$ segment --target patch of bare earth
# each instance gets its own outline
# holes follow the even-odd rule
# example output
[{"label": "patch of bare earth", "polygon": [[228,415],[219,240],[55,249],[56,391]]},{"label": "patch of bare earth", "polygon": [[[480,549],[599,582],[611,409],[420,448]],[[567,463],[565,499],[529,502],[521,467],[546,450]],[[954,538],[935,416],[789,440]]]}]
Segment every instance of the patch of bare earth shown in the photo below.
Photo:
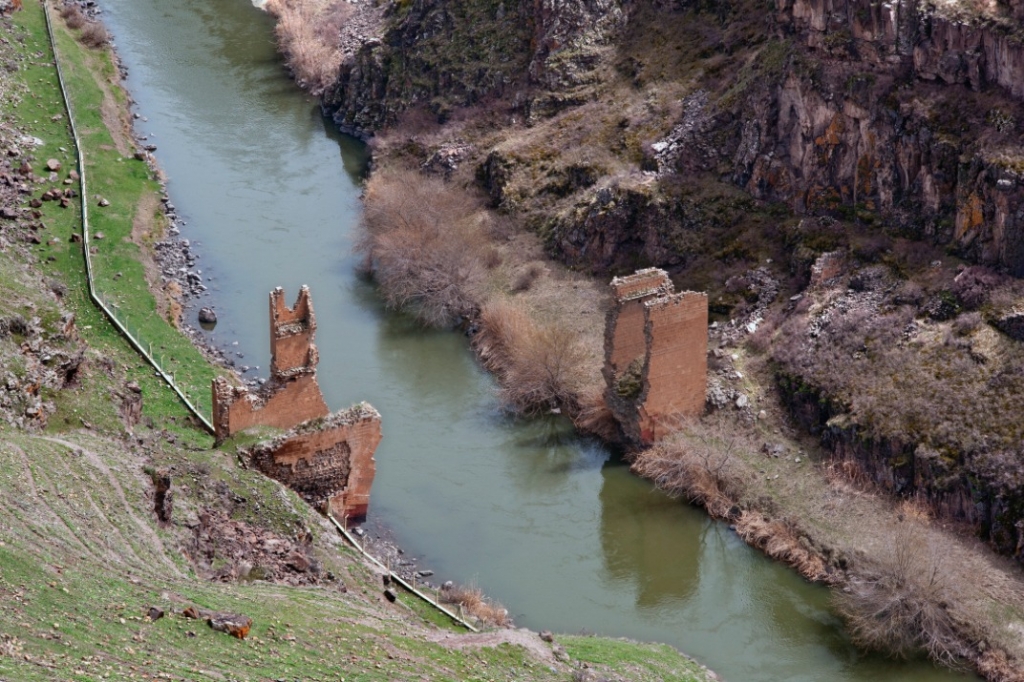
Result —
[{"label": "patch of bare earth", "polygon": [[536,633],[524,628],[518,629],[500,629],[482,633],[462,634],[456,634],[444,631],[430,631],[425,634],[425,639],[451,649],[470,649],[486,647],[493,647],[503,644],[507,644],[521,647],[527,651],[536,659],[548,665],[556,665],[556,661],[550,645],[542,640],[540,636]]},{"label": "patch of bare earth", "polygon": [[153,243],[161,237],[160,202],[159,197],[155,194],[147,192],[142,194],[134,212],[131,236],[131,241],[138,245],[143,256],[141,259],[148,287],[156,299],[157,314],[177,328],[180,324],[182,309],[180,298],[182,291],[178,282],[172,282],[165,286],[161,285],[161,271],[154,257],[153,250]]}]

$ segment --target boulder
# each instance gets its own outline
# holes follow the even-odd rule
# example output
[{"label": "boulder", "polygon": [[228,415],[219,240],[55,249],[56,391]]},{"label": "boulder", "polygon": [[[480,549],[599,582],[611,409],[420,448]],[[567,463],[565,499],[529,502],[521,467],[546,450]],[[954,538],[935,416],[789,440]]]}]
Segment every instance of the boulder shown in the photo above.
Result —
[{"label": "boulder", "polygon": [[199,310],[198,317],[199,322],[203,324],[216,324],[218,320],[215,311],[208,307],[204,307]]}]

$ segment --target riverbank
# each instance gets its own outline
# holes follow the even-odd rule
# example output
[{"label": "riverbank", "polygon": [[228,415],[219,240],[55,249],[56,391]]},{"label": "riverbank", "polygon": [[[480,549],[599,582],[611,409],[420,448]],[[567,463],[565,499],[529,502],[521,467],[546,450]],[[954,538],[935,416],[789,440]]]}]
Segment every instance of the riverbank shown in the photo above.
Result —
[{"label": "riverbank", "polygon": [[[794,428],[780,399],[771,368],[745,345],[745,323],[758,324],[751,316],[713,332],[713,377],[726,429],[742,434],[732,446],[720,435],[711,435],[716,451],[727,450],[734,465],[730,479],[719,482],[720,516],[734,522],[747,542],[803,566],[808,577],[846,586],[878,575],[908,534],[922,543],[922,555],[945,554],[959,557],[942,563],[950,588],[936,602],[950,605],[940,609],[958,633],[955,649],[991,679],[1017,679],[1022,653],[1016,632],[1021,623],[1020,569],[993,554],[963,530],[936,519],[925,504],[897,502],[857,481],[856,471],[833,462],[816,441]],[[530,202],[540,196],[557,196],[593,185],[595,168],[610,174],[613,158],[565,158],[544,146],[544,135],[570,137],[577,119],[573,113],[533,128],[519,125],[500,106],[464,110],[416,111],[374,137],[375,168],[408,167],[449,178],[452,187],[486,186],[492,200],[514,214],[519,203],[526,202],[527,219],[544,230],[544,215],[531,213]],[[605,214],[631,210],[629,201],[646,201],[644,179],[631,177],[635,192],[619,204],[576,206],[576,214],[593,215],[597,224]],[[346,104],[341,109],[391,119],[407,103],[396,99]],[[568,287],[562,289],[560,320],[595,312],[590,302],[574,308]],[[703,427],[681,432],[681,450],[694,450],[694,442],[708,439]],[[726,210],[746,207],[741,198],[730,196],[726,205],[720,197],[710,197]],[[603,326],[599,322],[584,344],[600,348]],[[707,497],[706,492],[672,485],[668,489],[693,498]],[[501,344],[488,343],[492,366],[512,365],[510,358],[493,358],[493,349]],[[372,78],[368,70],[347,71],[349,78]],[[661,480],[663,469],[646,467],[652,479]],[[624,125],[631,126],[640,114],[630,109]],[[976,578],[979,573],[996,577],[982,585]],[[509,221],[507,214],[489,219]],[[494,131],[507,126],[508,135]],[[510,295],[508,285],[498,289]]]},{"label": "riverbank", "polygon": [[[0,361],[4,374],[2,459],[9,476],[0,481],[0,502],[5,514],[0,590],[10,599],[0,618],[0,672],[18,680],[113,676],[337,679],[358,670],[369,680],[411,677],[428,668],[444,679],[481,679],[513,667],[522,679],[568,679],[584,661],[603,674],[688,680],[704,678],[698,666],[664,648],[639,645],[624,656],[619,642],[560,637],[561,661],[550,644],[524,632],[475,638],[446,631],[434,614],[402,596],[392,605],[382,596],[380,578],[352,557],[329,527],[286,488],[236,466],[230,453],[208,450],[209,438],[192,425],[180,403],[93,307],[86,296],[77,230],[79,199],[111,209],[98,229],[96,260],[117,266],[110,280],[145,282],[138,248],[130,239],[137,220],[155,217],[142,193],[159,198],[159,187],[142,161],[118,151],[111,129],[99,117],[106,93],[120,106],[115,69],[107,54],[87,51],[58,29],[58,44],[69,71],[94,67],[71,75],[73,95],[93,104],[82,126],[90,186],[106,200],[64,194],[68,205],[48,201],[37,207],[25,205],[40,193],[64,187],[74,163],[39,3],[27,0],[24,9],[3,21],[3,157],[0,279],[2,283]],[[125,309],[142,301],[174,362],[200,367],[201,358],[157,311],[156,300],[114,289]],[[189,606],[241,614],[254,620],[247,637],[240,641],[187,617]],[[649,655],[652,662],[640,671],[631,657]]]}]

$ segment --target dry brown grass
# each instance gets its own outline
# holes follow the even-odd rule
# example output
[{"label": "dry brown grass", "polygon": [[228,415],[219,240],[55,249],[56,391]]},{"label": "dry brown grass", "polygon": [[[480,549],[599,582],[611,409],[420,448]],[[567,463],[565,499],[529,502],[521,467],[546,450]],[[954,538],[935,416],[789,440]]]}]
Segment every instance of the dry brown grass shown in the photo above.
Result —
[{"label": "dry brown grass", "polygon": [[503,627],[508,627],[512,625],[512,620],[507,610],[499,603],[487,599],[480,588],[473,586],[450,585],[442,588],[441,593],[441,602],[461,606],[464,613],[469,615],[490,626]]},{"label": "dry brown grass", "polygon": [[708,420],[686,424],[677,432],[637,455],[632,467],[633,472],[652,481],[661,489],[672,496],[685,498],[689,502],[702,506],[715,518],[728,518],[736,516],[735,504],[743,495],[747,476],[744,465],[736,453],[739,448],[751,446],[736,428],[731,429],[722,421]]},{"label": "dry brown grass", "polygon": [[540,324],[533,320],[523,307],[505,299],[497,298],[485,303],[480,315],[480,331],[477,335],[474,344],[485,366],[499,377],[501,401],[512,411],[519,414],[534,414],[557,407],[575,415],[579,406],[579,394],[585,383],[587,354],[578,337],[566,327],[557,323]]},{"label": "dry brown grass", "polygon": [[860,646],[904,658],[924,652],[934,660],[953,665],[971,653],[965,648],[964,639],[947,606],[956,599],[956,577],[944,561],[941,547],[920,534],[905,529],[893,537],[887,552],[875,556],[868,565],[852,578],[845,590],[834,592],[834,602],[838,611],[847,623],[853,640]]},{"label": "dry brown grass", "polygon": [[340,28],[354,11],[350,4],[341,0],[269,0],[263,7],[277,18],[275,32],[280,50],[285,56],[287,65],[299,85],[315,95],[320,95],[337,80],[342,59],[339,36]]},{"label": "dry brown grass", "polygon": [[803,534],[790,523],[777,519],[768,519],[759,513],[744,511],[735,522],[736,533],[748,544],[759,549],[771,558],[782,562],[794,568],[807,579],[818,582],[831,582],[824,560],[816,551],[807,547],[802,539]]},{"label": "dry brown grass", "polygon": [[448,186],[442,180],[406,170],[392,170],[377,173],[367,182],[361,234],[357,249],[366,255],[368,268],[378,282],[382,296],[390,307],[409,311],[427,325],[445,327],[474,316],[480,304],[485,277],[484,254],[489,244],[479,225],[479,207],[469,195]]}]

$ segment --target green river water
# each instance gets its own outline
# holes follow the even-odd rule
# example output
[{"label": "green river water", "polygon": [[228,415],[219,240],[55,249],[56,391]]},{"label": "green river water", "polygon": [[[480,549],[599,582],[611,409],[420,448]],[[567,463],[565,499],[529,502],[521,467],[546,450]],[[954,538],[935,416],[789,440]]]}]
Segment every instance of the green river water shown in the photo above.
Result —
[{"label": "green river water", "polygon": [[336,133],[286,76],[273,47],[270,18],[244,0],[102,0],[105,15],[129,74],[128,85],[144,118],[137,129],[159,147],[156,155],[169,178],[170,197],[188,223],[181,236],[194,241],[220,322],[212,339],[246,356],[238,364],[268,365],[267,292],[280,285],[294,298],[301,283],[312,287],[319,325],[320,382],[332,410],[366,399],[383,413],[385,438],[377,453],[378,469],[367,528],[385,530],[439,580],[475,583],[508,606],[519,625],[569,632],[585,631],[671,643],[732,681],[929,681],[968,679],[921,662],[899,663],[861,654],[850,646],[827,606],[828,594],[745,546],[726,526],[653,490],[600,444],[577,437],[564,421],[552,417],[526,423],[509,420],[498,409],[491,380],[476,366],[462,335],[422,330],[403,317],[384,311],[371,286],[357,277],[350,245],[360,212],[358,183],[367,161],[362,144]]}]

